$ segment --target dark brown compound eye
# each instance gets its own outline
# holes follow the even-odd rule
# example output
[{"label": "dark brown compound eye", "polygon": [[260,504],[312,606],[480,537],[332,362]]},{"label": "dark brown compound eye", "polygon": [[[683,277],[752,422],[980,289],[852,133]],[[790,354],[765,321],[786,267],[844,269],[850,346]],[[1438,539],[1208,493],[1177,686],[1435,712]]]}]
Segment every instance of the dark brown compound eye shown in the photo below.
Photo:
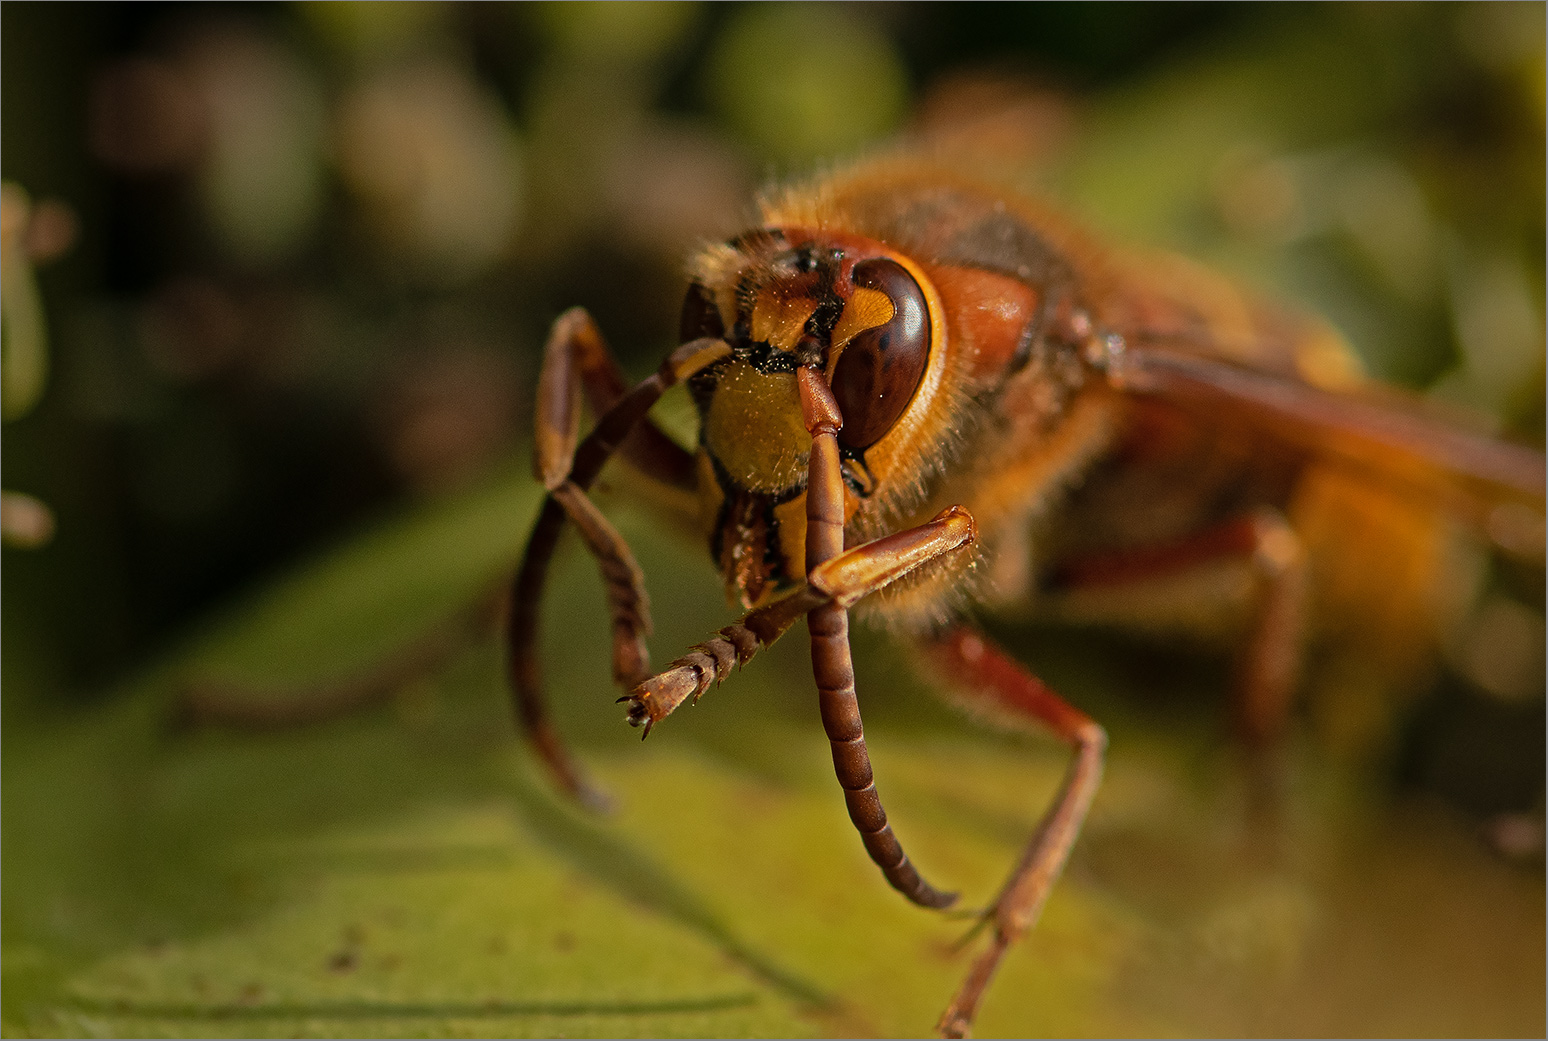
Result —
[{"label": "dark brown compound eye", "polygon": [[853,281],[856,287],[878,290],[886,294],[895,308],[892,318],[885,324],[857,333],[844,348],[833,375],[832,389],[844,420],[837,438],[843,446],[860,451],[878,442],[902,415],[923,378],[930,348],[930,320],[923,290],[903,267],[890,259],[878,258],[861,262],[853,268]]},{"label": "dark brown compound eye", "polygon": [[684,343],[704,337],[724,337],[723,321],[710,291],[696,282],[690,284],[684,301],[680,319],[680,342]]}]

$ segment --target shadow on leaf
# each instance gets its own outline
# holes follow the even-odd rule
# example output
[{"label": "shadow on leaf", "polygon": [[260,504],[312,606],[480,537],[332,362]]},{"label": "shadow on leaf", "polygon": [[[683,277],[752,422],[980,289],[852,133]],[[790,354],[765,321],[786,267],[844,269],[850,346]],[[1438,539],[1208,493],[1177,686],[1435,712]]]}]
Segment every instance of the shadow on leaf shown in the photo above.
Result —
[{"label": "shadow on leaf", "polygon": [[788,997],[817,1010],[832,1010],[834,999],[817,986],[786,969],[745,942],[696,895],[639,850],[550,801],[544,794],[525,783],[512,786],[511,794],[533,835],[580,871],[613,890],[632,904],[643,906],[689,928],[714,943],[727,957]]}]

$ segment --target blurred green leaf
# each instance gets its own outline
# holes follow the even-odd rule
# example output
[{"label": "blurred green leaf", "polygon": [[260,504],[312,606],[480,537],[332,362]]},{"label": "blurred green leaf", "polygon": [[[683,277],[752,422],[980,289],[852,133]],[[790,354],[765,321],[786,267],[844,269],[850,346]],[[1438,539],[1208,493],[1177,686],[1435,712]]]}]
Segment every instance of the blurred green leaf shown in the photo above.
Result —
[{"label": "blurred green leaf", "polygon": [[705,70],[707,91],[714,105],[761,157],[778,162],[805,163],[851,152],[896,129],[905,114],[908,90],[906,71],[895,44],[870,21],[863,8],[824,4],[754,4],[739,6],[715,44]]},{"label": "blurred green leaf", "polygon": [[570,58],[581,56],[613,62],[650,59],[678,44],[700,15],[700,6],[683,0],[649,0],[621,5],[587,0],[561,0],[533,6],[529,12],[561,52]]},{"label": "blurred green leaf", "polygon": [[323,39],[335,46],[364,58],[378,58],[398,52],[408,52],[425,40],[446,32],[446,24],[452,11],[444,5],[426,0],[304,0],[295,7],[308,25]]}]

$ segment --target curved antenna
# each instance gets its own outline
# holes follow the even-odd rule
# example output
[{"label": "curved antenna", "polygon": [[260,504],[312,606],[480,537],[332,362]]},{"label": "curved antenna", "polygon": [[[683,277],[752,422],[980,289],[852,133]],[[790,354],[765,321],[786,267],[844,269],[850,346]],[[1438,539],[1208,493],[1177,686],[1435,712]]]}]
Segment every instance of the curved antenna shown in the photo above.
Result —
[{"label": "curved antenna", "polygon": [[[834,601],[813,608],[807,615],[813,667],[823,725],[829,739],[835,770],[852,820],[871,859],[878,865],[889,883],[912,902],[931,908],[948,908],[956,899],[956,894],[936,889],[913,866],[893,833],[877,792],[865,742],[855,685],[849,637],[847,608]],[[803,365],[797,372],[804,422],[812,438],[806,501],[807,524],[805,554],[806,573],[843,552],[843,490],[837,434],[843,419],[827,383],[819,372]]]}]

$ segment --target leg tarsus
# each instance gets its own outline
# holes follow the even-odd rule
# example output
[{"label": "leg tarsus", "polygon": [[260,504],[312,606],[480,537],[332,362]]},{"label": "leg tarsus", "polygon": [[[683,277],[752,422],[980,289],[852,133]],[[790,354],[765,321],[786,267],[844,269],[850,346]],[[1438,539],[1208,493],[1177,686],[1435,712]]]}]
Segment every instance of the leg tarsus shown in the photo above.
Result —
[{"label": "leg tarsus", "polygon": [[978,633],[961,626],[931,644],[927,650],[944,678],[959,692],[1026,723],[1037,723],[1071,745],[1075,754],[1058,793],[989,910],[963,941],[968,942],[986,928],[992,929],[990,942],[977,958],[937,1025],[944,1037],[967,1037],[977,1008],[1008,947],[1036,923],[1047,898],[1063,870],[1101,780],[1107,737],[1101,726],[1071,706]]},{"label": "leg tarsus", "polygon": [[960,506],[952,506],[924,524],[852,548],[812,569],[809,584],[773,603],[752,612],[666,666],[661,672],[639,683],[618,702],[628,704],[628,722],[635,727],[660,721],[690,698],[696,701],[712,686],[723,683],[732,666],[744,666],[760,650],[774,643],[801,615],[832,602],[847,607],[932,560],[972,543],[977,536],[972,516]]},{"label": "leg tarsus", "polygon": [[[536,654],[539,611],[549,567],[566,519],[574,519],[601,566],[608,593],[613,625],[613,672],[620,682],[633,683],[649,673],[643,638],[649,626],[647,602],[637,566],[624,541],[584,494],[613,454],[622,446],[626,454],[670,481],[691,481],[691,457],[649,424],[646,414],[667,388],[729,348],[718,341],[693,341],[676,349],[652,375],[628,391],[593,322],[583,310],[574,309],[557,319],[547,345],[539,386],[535,439],[537,474],[550,491],[536,520],[513,585],[507,634],[509,675],[516,713],[538,755],[558,787],[590,805],[601,801],[571,760],[549,719]],[[601,414],[588,436],[577,444],[580,390],[584,389]],[[651,440],[639,431],[655,430],[657,447],[641,454],[641,446]]]}]

